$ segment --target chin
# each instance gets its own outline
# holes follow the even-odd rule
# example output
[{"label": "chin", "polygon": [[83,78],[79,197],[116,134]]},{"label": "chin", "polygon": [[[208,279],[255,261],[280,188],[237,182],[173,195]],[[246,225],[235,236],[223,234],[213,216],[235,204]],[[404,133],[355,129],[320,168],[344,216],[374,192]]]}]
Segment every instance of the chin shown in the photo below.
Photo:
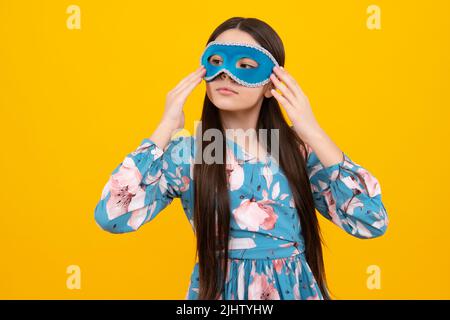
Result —
[{"label": "chin", "polygon": [[212,101],[217,108],[221,110],[228,111],[236,111],[248,109],[250,107],[241,106],[240,104],[236,103],[235,99],[223,98],[219,98],[215,99]]},{"label": "chin", "polygon": [[218,109],[226,111],[237,111],[243,109],[239,107],[238,108],[235,104],[223,103],[214,103],[214,104]]}]

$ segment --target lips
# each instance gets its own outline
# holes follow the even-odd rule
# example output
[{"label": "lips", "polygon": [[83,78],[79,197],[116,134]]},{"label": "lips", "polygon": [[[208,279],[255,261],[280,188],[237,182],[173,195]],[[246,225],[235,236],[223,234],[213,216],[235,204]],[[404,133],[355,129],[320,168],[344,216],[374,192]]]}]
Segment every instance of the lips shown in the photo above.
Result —
[{"label": "lips", "polygon": [[236,93],[236,94],[238,93],[234,90],[228,87],[221,87],[217,88],[217,91],[221,90],[229,92]]}]

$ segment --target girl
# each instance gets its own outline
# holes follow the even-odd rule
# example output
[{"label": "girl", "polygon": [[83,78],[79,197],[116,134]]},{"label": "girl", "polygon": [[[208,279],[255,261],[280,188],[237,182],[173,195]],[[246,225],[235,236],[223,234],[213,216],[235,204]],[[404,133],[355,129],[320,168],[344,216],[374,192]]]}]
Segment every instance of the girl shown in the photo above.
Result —
[{"label": "girl", "polygon": [[[285,57],[282,41],[271,27],[259,19],[234,17],[222,23],[209,38],[207,49],[202,56],[202,66],[185,78],[168,94],[162,119],[150,138],[144,138],[136,150],[127,155],[111,174],[95,210],[95,219],[101,228],[112,233],[121,233],[134,231],[153,219],[175,198],[179,198],[196,235],[198,262],[194,265],[185,299],[331,299],[326,281],[318,219],[315,210],[348,233],[362,239],[379,237],[386,232],[388,220],[377,179],[338,148],[316,122],[307,98],[293,77],[283,68]],[[188,96],[203,78],[206,82],[206,91],[201,119],[202,129],[219,131],[226,138],[217,140],[225,152],[219,153],[220,163],[197,161],[197,157],[210,149],[210,143],[201,137],[181,136],[173,138],[173,133],[184,126],[183,106]],[[278,133],[279,149],[270,140],[265,144],[256,136],[243,136],[239,130],[264,130]],[[284,108],[293,125],[289,126],[282,114],[280,105]],[[247,141],[254,147],[246,148]],[[278,162],[273,156],[278,151]]]}]

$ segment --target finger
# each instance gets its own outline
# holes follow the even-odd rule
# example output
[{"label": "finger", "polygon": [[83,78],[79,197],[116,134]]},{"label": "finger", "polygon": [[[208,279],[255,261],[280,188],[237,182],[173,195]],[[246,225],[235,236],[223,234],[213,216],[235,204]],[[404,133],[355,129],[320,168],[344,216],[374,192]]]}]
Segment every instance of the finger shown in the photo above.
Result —
[{"label": "finger", "polygon": [[196,75],[195,76],[191,78],[187,81],[185,83],[181,88],[181,90],[185,90],[183,89],[187,86],[189,86],[194,83],[195,85],[200,83],[204,76],[206,72],[206,69],[202,70],[201,71],[201,72]]},{"label": "finger", "polygon": [[206,69],[202,66],[201,66],[195,70],[195,71],[191,73],[181,81],[180,82],[177,86],[176,88],[180,86],[182,86],[187,82],[188,82],[192,79],[197,77],[197,76],[202,74]]},{"label": "finger", "polygon": [[287,109],[291,109],[292,107],[292,106],[286,98],[284,97],[274,89],[271,89],[271,92],[273,95],[281,105]]},{"label": "finger", "polygon": [[300,87],[293,77],[284,69],[278,67],[274,67],[274,72],[276,76],[282,80],[293,93],[295,96],[300,97],[303,93]]},{"label": "finger", "polygon": [[[189,82],[190,80],[195,78],[203,73],[206,69],[202,66],[201,66],[198,68],[193,72],[192,72],[178,83],[176,87],[172,90],[175,91],[177,91],[180,87],[184,86],[186,82]],[[203,75],[202,76],[203,78]]]},{"label": "finger", "polygon": [[203,78],[199,77],[190,82],[185,86],[183,90],[187,91],[189,93],[199,84],[201,83],[202,79]]},{"label": "finger", "polygon": [[196,77],[198,78],[193,78],[191,81],[187,82],[174,93],[176,97],[181,99],[184,101],[196,86],[202,81],[202,77]]},{"label": "finger", "polygon": [[281,82],[274,74],[271,74],[270,78],[275,85],[281,92],[288,101],[293,105],[296,98],[290,90],[284,85]]},{"label": "finger", "polygon": [[294,87],[297,92],[296,92],[297,94],[300,93],[300,95],[304,95],[304,93],[301,87],[297,81],[295,79],[286,69],[282,68],[281,69],[291,80],[294,85]]},{"label": "finger", "polygon": [[184,79],[183,80],[178,86],[174,88],[173,93],[176,94],[181,91],[182,91],[188,86],[192,83],[200,83],[203,78],[206,71],[207,70],[203,68],[203,69],[195,71],[194,73]]}]

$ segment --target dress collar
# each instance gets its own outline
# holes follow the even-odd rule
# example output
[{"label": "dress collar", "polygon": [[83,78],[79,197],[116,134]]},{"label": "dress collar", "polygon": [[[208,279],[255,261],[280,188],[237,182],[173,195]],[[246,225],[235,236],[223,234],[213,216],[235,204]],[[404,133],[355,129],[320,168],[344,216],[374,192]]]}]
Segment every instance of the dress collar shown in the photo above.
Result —
[{"label": "dress collar", "polygon": [[[232,152],[234,156],[239,163],[245,162],[254,163],[263,163],[263,162],[257,159],[257,157],[249,153],[236,142],[232,139],[228,137],[225,137],[227,146]],[[265,158],[264,163],[269,163],[271,159],[271,155],[267,155]]]}]

